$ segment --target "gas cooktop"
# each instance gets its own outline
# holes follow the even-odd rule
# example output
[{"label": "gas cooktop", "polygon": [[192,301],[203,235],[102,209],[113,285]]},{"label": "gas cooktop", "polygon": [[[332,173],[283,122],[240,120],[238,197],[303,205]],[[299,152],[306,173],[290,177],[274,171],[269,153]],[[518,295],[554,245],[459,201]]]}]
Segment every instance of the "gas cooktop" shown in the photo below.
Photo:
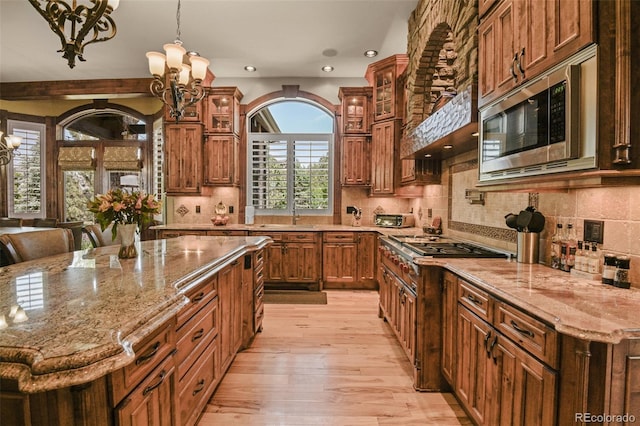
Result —
[{"label": "gas cooktop", "polygon": [[433,257],[447,257],[452,258],[456,257],[467,258],[507,258],[506,254],[469,243],[456,241],[448,238],[425,236],[415,237],[397,236],[390,237],[403,245],[402,246],[411,250],[420,256]]}]

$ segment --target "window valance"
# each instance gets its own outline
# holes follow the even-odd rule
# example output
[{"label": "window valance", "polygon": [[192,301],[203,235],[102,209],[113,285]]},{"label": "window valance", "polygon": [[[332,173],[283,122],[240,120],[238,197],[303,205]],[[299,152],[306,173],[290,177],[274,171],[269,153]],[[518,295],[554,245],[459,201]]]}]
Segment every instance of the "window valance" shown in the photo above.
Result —
[{"label": "window valance", "polygon": [[136,146],[113,146],[109,147],[105,147],[104,156],[104,168],[108,170],[139,170],[142,166],[139,156],[139,148]]},{"label": "window valance", "polygon": [[95,169],[94,147],[60,147],[58,155],[58,165],[64,170],[91,170]]}]

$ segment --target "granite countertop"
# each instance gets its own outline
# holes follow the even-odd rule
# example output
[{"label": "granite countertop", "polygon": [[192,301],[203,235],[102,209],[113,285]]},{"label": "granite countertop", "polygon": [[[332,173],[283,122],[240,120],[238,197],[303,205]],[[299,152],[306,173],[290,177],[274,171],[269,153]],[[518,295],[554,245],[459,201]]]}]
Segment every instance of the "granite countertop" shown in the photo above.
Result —
[{"label": "granite countertop", "polygon": [[[501,299],[526,311],[553,326],[558,332],[581,339],[616,344],[627,338],[640,338],[640,289],[621,289],[601,284],[601,282],[582,278],[539,264],[528,264],[518,263],[514,260],[496,259],[441,259],[436,263]],[[424,265],[435,264],[427,259],[417,262]]]},{"label": "granite countertop", "polygon": [[205,223],[203,224],[169,224],[152,226],[148,229],[157,230],[194,231],[236,231],[273,232],[278,231],[322,232],[341,231],[345,232],[349,231],[354,232],[377,232],[383,235],[423,235],[423,229],[418,227],[398,228],[387,228],[375,226],[360,226],[325,224],[250,224],[230,224],[219,226]]},{"label": "granite countertop", "polygon": [[[0,314],[6,319],[7,327],[0,326],[0,378],[17,379],[20,391],[30,393],[88,382],[116,370],[133,361],[134,357],[132,347],[176,314],[188,301],[184,294],[198,279],[215,272],[243,254],[266,246],[271,240],[267,237],[228,237],[187,236],[166,240],[146,241],[138,244],[138,257],[134,259],[117,259],[119,246],[115,245],[63,254],[0,268]],[[10,315],[12,308],[18,305],[23,308],[28,318],[23,322],[14,322]]]}]

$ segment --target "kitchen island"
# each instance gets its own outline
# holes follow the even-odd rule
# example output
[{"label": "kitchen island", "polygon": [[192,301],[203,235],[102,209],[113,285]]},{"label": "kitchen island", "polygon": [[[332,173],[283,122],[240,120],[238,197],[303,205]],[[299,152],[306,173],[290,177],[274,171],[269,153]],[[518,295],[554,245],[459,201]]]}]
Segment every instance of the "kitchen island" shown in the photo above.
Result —
[{"label": "kitchen island", "polygon": [[[263,250],[271,241],[268,237],[201,237],[189,236],[167,240],[146,241],[138,244],[138,256],[133,259],[118,259],[119,246],[109,246],[63,254],[0,268],[0,419],[8,424],[31,424],[32,419],[39,424],[112,424],[115,418],[120,425],[140,420],[140,415],[149,415],[149,424],[160,418],[172,418],[177,423],[193,423],[240,346],[253,335],[253,268],[262,262]],[[154,410],[159,411],[157,418],[150,415]],[[188,398],[181,393],[188,388]]]}]

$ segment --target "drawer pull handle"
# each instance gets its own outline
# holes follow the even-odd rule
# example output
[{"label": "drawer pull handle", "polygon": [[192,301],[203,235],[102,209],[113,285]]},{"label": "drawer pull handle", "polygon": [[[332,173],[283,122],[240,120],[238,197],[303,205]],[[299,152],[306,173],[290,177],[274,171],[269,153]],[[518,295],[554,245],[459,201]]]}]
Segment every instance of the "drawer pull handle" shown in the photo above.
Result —
[{"label": "drawer pull handle", "polygon": [[521,334],[522,334],[531,338],[534,338],[534,333],[529,330],[519,327],[517,323],[515,321],[511,320],[511,325],[515,330]]},{"label": "drawer pull handle", "polygon": [[471,294],[468,294],[466,297],[468,300],[478,306],[480,306],[482,305],[482,301],[476,298]]},{"label": "drawer pull handle", "polygon": [[166,373],[163,369],[159,375],[158,374],[158,379],[157,383],[150,385],[143,390],[142,394],[145,396],[155,389],[159,387],[163,382],[164,379],[166,375]]},{"label": "drawer pull handle", "polygon": [[138,365],[142,364],[153,358],[157,353],[160,347],[161,344],[158,340],[151,348],[148,354],[142,355],[137,359],[136,358],[135,364]]},{"label": "drawer pull handle", "polygon": [[201,292],[192,298],[192,303],[197,303],[204,299],[205,294],[203,293],[205,292]]},{"label": "drawer pull handle", "polygon": [[200,392],[205,388],[205,381],[206,380],[203,379],[199,380],[196,387],[192,393],[192,396],[194,396]]},{"label": "drawer pull handle", "polygon": [[201,338],[204,334],[204,329],[202,328],[193,334],[193,335],[191,339],[192,343],[193,342]]}]

